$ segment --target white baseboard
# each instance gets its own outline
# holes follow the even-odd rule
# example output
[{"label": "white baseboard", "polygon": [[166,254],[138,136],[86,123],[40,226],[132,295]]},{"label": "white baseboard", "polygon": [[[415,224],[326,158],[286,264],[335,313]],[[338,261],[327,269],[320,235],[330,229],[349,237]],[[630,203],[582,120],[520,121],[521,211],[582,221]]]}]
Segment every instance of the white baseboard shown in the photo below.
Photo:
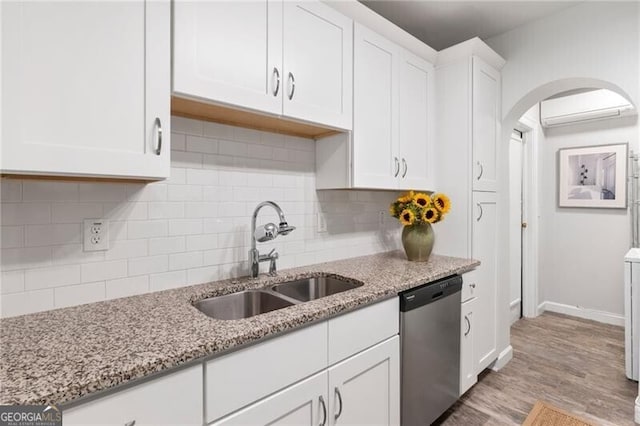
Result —
[{"label": "white baseboard", "polygon": [[495,371],[499,371],[501,369],[512,359],[513,355],[513,349],[511,345],[510,345],[502,351],[496,360],[491,366],[491,370]]},{"label": "white baseboard", "polygon": [[521,299],[518,299],[510,303],[510,325],[513,325],[516,321],[520,319],[520,311]]},{"label": "white baseboard", "polygon": [[577,306],[567,305],[555,302],[545,301],[538,306],[538,310],[539,314],[545,311],[554,312],[591,320],[603,323],[620,326],[624,326],[625,322],[624,316],[612,313],[584,308]]},{"label": "white baseboard", "polygon": [[635,399],[634,419],[635,423],[636,423],[640,424],[640,396]]}]

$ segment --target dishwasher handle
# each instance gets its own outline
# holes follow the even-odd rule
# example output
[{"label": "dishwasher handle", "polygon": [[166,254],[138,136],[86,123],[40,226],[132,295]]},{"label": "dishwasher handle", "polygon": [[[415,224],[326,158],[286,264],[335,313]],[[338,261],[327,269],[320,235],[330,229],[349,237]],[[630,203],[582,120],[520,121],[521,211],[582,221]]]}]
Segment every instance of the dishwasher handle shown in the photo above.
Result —
[{"label": "dishwasher handle", "polygon": [[428,283],[419,287],[400,293],[400,312],[406,312],[437,301],[446,297],[457,294],[459,298],[462,287],[462,278],[459,274],[433,282]]}]

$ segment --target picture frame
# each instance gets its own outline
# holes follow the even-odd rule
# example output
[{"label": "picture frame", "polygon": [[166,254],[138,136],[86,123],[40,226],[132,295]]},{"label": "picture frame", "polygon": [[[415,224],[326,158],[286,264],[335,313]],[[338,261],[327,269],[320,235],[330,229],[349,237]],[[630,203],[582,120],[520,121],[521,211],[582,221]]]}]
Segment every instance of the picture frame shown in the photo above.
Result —
[{"label": "picture frame", "polygon": [[601,208],[627,208],[627,181],[628,143],[564,148],[558,151],[559,174],[558,185],[558,207]]}]

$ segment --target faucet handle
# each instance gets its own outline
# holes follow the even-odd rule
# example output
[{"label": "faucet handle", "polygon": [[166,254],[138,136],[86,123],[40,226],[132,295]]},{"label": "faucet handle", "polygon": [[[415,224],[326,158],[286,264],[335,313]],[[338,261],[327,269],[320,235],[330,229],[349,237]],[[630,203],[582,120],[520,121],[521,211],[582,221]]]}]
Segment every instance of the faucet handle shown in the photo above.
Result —
[{"label": "faucet handle", "polygon": [[275,253],[275,256],[274,253],[276,250],[274,247],[269,253],[267,256],[268,258],[273,259],[277,259],[278,257],[278,253]]}]

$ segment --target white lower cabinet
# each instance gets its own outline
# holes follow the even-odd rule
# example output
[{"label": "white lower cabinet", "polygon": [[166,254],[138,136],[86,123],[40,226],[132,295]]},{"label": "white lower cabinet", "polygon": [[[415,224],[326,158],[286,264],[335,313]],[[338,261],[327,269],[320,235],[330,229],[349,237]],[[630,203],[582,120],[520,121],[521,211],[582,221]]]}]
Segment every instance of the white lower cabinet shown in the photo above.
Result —
[{"label": "white lower cabinet", "polygon": [[63,426],[77,425],[81,426],[94,425],[133,425],[137,426],[148,425],[152,426],[169,425],[202,425],[203,398],[202,375],[202,365],[199,364],[132,387],[70,409],[63,410]]},{"label": "white lower cabinet", "polygon": [[399,425],[400,421],[399,344],[399,337],[396,336],[329,368],[329,425]]},{"label": "white lower cabinet", "polygon": [[474,348],[474,314],[476,298],[472,298],[462,303],[461,308],[461,342],[460,365],[460,395],[464,394],[467,390],[477,382],[477,372],[475,367]]},{"label": "white lower cabinet", "polygon": [[213,424],[217,426],[246,425],[304,425],[314,426],[326,423],[328,414],[327,407],[327,372],[321,372],[260,401]]}]

